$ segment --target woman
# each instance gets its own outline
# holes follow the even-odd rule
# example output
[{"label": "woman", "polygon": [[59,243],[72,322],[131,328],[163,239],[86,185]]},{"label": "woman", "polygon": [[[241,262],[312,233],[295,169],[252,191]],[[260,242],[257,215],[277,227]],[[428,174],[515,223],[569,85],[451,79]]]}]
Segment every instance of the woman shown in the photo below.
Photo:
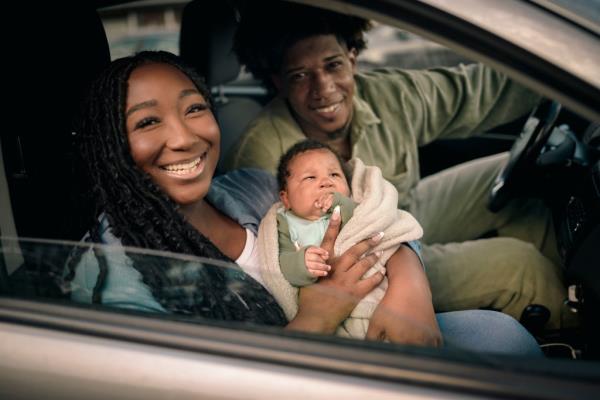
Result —
[{"label": "woman", "polygon": [[[219,154],[220,132],[212,111],[209,92],[200,78],[174,55],[163,52],[143,52],[134,56],[114,61],[93,86],[82,129],[84,155],[88,161],[101,215],[97,226],[90,231],[88,240],[119,245],[108,255],[97,249],[80,254],[69,262],[67,279],[73,282],[73,300],[153,311],[181,313],[206,317],[285,326],[290,329],[332,334],[341,321],[347,317],[358,301],[380,283],[382,275],[378,273],[365,280],[359,279],[377,260],[374,254],[361,258],[376,243],[376,239],[360,242],[339,257],[330,260],[331,274],[301,291],[298,314],[288,323],[271,296],[261,285],[254,239],[260,219],[276,199],[276,182],[270,175],[254,170],[240,171],[212,180]],[[517,322],[499,313],[474,311],[443,314],[433,317],[430,292],[416,254],[409,246],[402,246],[396,255],[404,267],[387,273],[391,284],[396,281],[394,295],[383,300],[371,320],[373,327],[367,337],[430,345],[439,345],[438,321],[447,341],[470,349],[527,354],[541,354],[535,342]],[[248,275],[234,269],[202,267],[193,272],[194,290],[182,290],[181,285],[189,282],[189,274],[126,250],[123,245],[236,261]],[[333,254],[333,245],[340,223],[339,218],[330,224],[322,246]],[[244,281],[248,290],[237,290],[229,283]]]}]

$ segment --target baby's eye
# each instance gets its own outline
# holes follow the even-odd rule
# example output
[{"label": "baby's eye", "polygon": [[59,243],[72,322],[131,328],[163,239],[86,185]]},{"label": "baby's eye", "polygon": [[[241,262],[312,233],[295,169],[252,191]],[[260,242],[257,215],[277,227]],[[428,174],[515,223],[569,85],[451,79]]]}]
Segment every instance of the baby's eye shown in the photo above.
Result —
[{"label": "baby's eye", "polygon": [[158,118],[152,117],[146,117],[138,122],[135,126],[135,129],[142,129],[156,124],[160,122]]},{"label": "baby's eye", "polygon": [[306,180],[314,180],[315,178],[315,176],[307,176],[303,179]]}]

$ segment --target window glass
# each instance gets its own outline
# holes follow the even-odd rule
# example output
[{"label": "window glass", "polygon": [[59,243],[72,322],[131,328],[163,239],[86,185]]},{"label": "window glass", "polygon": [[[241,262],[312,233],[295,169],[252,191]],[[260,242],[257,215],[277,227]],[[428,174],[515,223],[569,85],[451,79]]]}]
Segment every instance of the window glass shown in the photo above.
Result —
[{"label": "window glass", "polygon": [[366,69],[389,67],[412,69],[430,68],[440,66],[452,66],[461,63],[471,63],[468,59],[443,46],[407,31],[383,24],[374,23],[372,29],[366,34],[367,42],[367,47],[358,58],[359,68]]},{"label": "window glass", "polygon": [[165,50],[175,54],[179,54],[179,31],[181,20],[181,13],[186,1],[166,1],[162,2],[148,1],[140,1],[101,9],[100,13],[108,39],[112,59],[120,58],[144,50]]}]

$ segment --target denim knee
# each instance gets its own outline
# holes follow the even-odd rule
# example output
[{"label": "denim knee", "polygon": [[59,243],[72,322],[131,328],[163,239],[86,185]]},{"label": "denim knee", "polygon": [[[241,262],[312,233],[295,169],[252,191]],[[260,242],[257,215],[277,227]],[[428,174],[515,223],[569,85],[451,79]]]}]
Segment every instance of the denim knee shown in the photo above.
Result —
[{"label": "denim knee", "polygon": [[445,346],[449,348],[457,348],[477,352],[505,354],[527,356],[543,356],[542,352],[534,338],[520,323],[513,318],[500,312],[484,310],[467,310],[442,313],[436,314],[437,320],[444,339]]}]

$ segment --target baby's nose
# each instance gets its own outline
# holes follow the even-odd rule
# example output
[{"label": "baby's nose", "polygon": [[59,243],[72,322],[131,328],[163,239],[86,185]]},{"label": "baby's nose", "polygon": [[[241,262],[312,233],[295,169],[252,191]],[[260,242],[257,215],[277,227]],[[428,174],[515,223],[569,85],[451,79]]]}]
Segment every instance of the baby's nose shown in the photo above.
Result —
[{"label": "baby's nose", "polygon": [[321,187],[331,187],[333,185],[333,181],[328,177],[327,177],[321,180]]}]

